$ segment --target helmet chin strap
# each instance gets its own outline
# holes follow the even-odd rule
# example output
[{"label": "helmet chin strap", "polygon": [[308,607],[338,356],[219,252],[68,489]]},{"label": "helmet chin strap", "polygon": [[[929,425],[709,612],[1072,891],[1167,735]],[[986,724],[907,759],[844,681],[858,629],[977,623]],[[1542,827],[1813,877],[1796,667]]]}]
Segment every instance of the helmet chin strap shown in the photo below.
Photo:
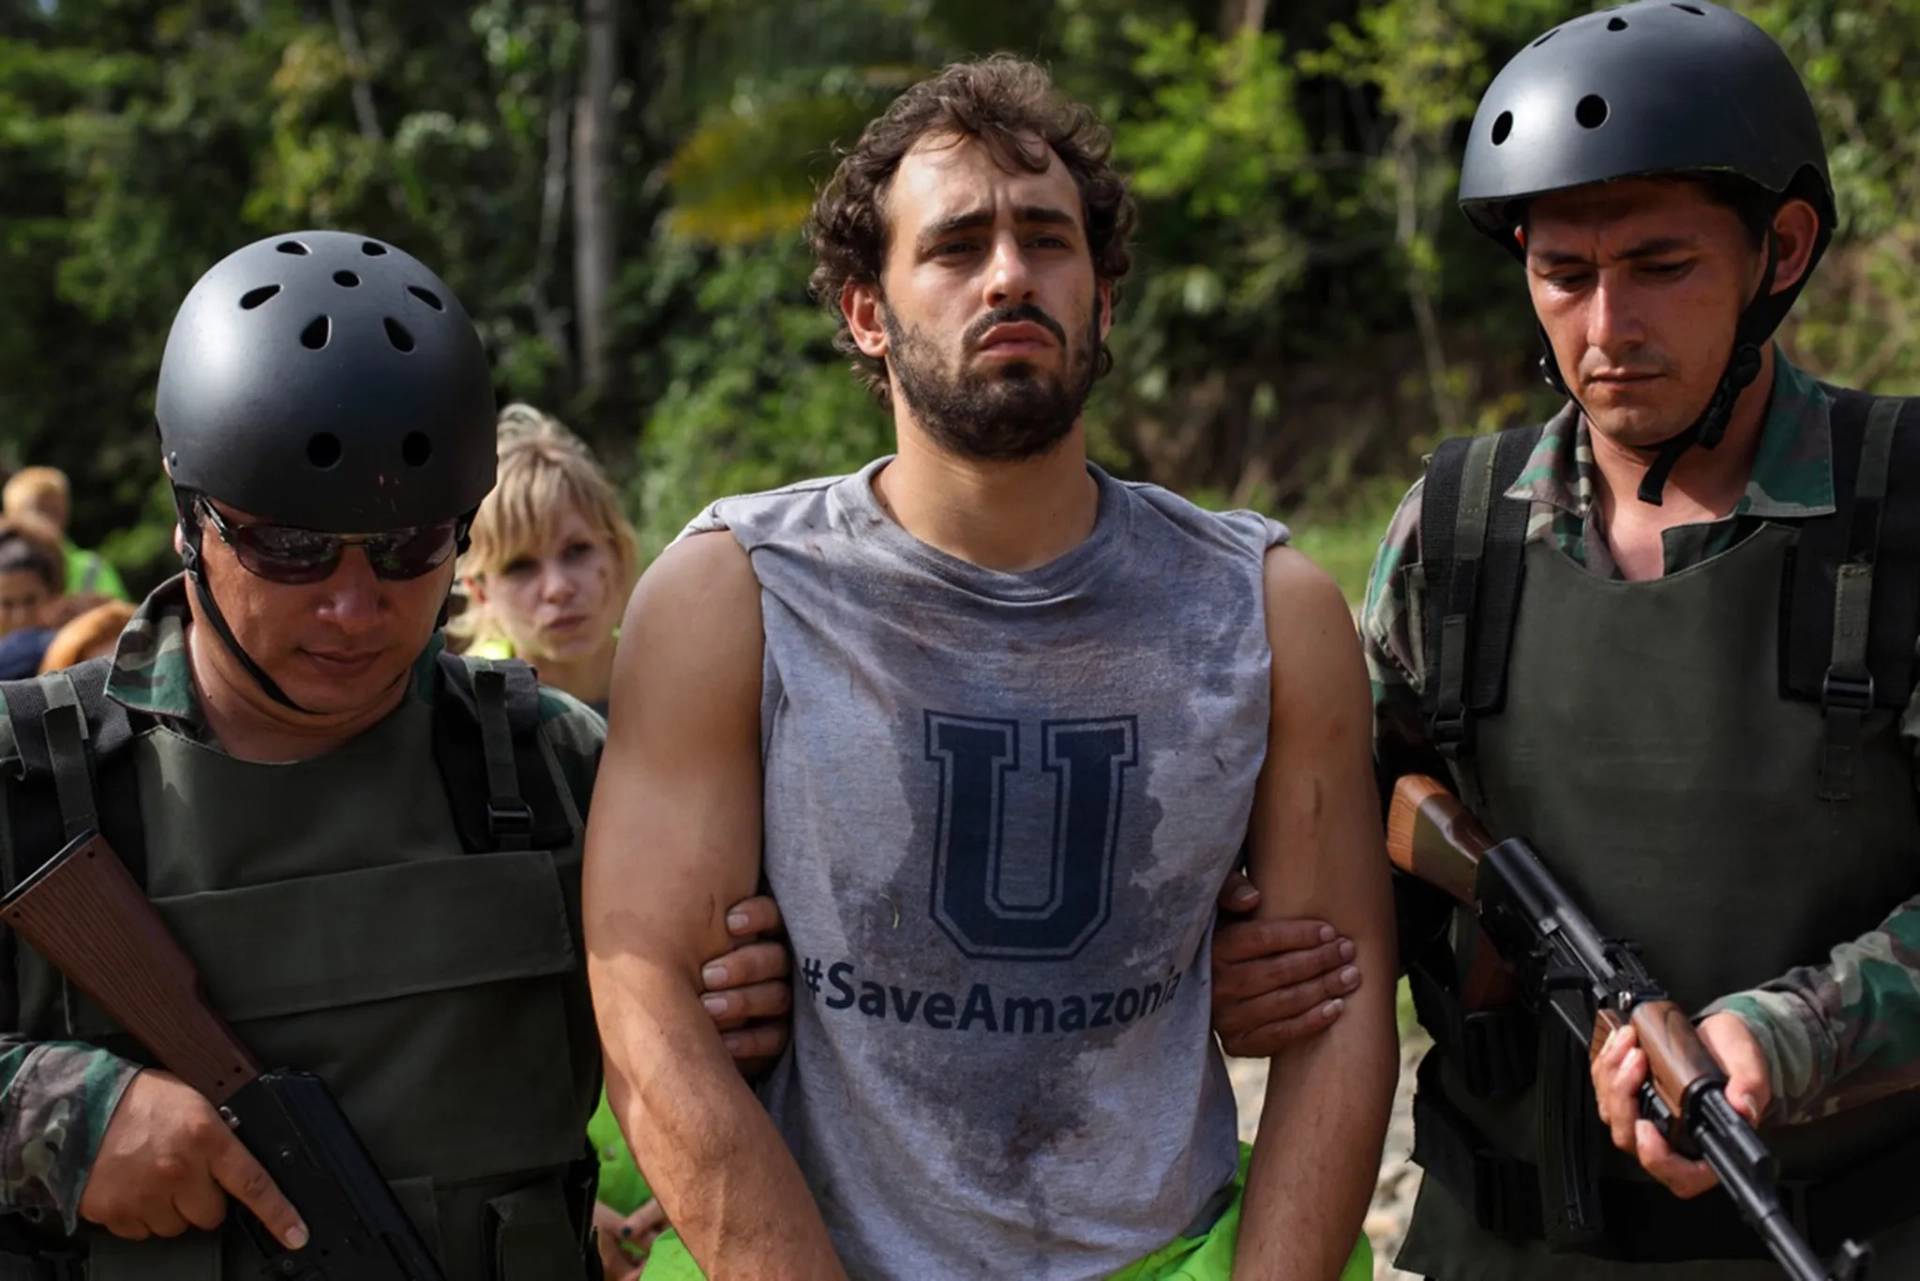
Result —
[{"label": "helmet chin strap", "polygon": [[[1722,441],[1741,392],[1761,373],[1764,347],[1798,296],[1799,285],[1775,294],[1773,288],[1778,262],[1777,238],[1768,231],[1766,268],[1758,292],[1742,313],[1736,328],[1733,350],[1704,412],[1688,427],[1658,444],[1658,450],[1638,489],[1638,500],[1649,505],[1662,506],[1664,486],[1677,462],[1693,446],[1711,450]],[[1547,382],[1587,413],[1568,387],[1559,368],[1543,326],[1539,328],[1544,351],[1539,365]]]},{"label": "helmet chin strap", "polygon": [[304,715],[315,714],[290,699],[278,685],[246,652],[236,638],[206,583],[201,548],[203,530],[191,500],[176,485],[173,489],[176,510],[181,526],[183,563],[203,615],[223,644],[264,693],[280,705]]}]

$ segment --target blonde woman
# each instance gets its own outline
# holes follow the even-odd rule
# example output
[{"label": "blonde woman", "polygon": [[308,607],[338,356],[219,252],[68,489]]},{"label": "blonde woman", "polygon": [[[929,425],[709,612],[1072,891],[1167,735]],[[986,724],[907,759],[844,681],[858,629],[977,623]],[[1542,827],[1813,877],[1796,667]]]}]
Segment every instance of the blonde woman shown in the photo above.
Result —
[{"label": "blonde woman", "polygon": [[479,509],[462,571],[471,606],[453,627],[470,640],[469,652],[488,657],[521,657],[536,668],[542,682],[575,696],[604,714],[611,677],[617,625],[638,571],[638,540],[620,508],[616,491],[584,444],[552,417],[519,403],[500,415],[498,483]]}]

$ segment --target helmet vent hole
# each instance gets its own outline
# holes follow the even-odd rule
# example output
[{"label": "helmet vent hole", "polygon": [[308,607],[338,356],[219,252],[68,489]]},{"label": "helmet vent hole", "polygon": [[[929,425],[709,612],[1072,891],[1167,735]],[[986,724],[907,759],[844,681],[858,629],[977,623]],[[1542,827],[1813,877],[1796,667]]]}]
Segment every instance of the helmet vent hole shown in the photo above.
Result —
[{"label": "helmet vent hole", "polygon": [[275,248],[280,253],[298,256],[306,256],[311,252],[303,243],[293,240],[280,242]]},{"label": "helmet vent hole", "polygon": [[1531,48],[1537,48],[1543,45],[1553,38],[1558,32],[1559,28],[1554,28],[1544,34],[1531,44]]},{"label": "helmet vent hole", "polygon": [[364,255],[372,257],[384,256],[389,252],[386,246],[377,242],[367,241],[362,244],[362,251]]},{"label": "helmet vent hole", "polygon": [[352,272],[343,270],[333,273],[334,282],[343,287],[357,287],[361,282],[359,276]]},{"label": "helmet vent hole", "polygon": [[323,314],[311,321],[301,332],[300,341],[303,346],[311,350],[320,350],[326,346],[330,337],[330,319]]},{"label": "helmet vent hole", "polygon": [[1608,30],[1616,32],[1627,30],[1629,25],[1625,19],[1618,17],[1614,17],[1609,20],[1607,24]]},{"label": "helmet vent hole", "polygon": [[1606,100],[1598,95],[1588,95],[1580,100],[1576,107],[1575,114],[1577,122],[1584,128],[1593,129],[1600,127],[1608,119],[1609,109]]},{"label": "helmet vent hole", "polygon": [[444,311],[444,305],[440,298],[432,292],[420,286],[410,285],[407,291],[436,311]]},{"label": "helmet vent hole", "polygon": [[385,318],[384,323],[387,335],[393,347],[404,353],[411,352],[416,346],[415,340],[408,330],[393,318]]},{"label": "helmet vent hole", "polygon": [[1673,7],[1698,17],[1705,17],[1705,11],[1691,4],[1677,3],[1673,5]]},{"label": "helmet vent hole", "polygon": [[1491,140],[1495,146],[1499,146],[1507,140],[1511,133],[1513,122],[1513,117],[1511,111],[1502,111],[1494,121],[1491,132]]},{"label": "helmet vent hole", "polygon": [[252,310],[263,304],[281,291],[282,286],[278,284],[273,284],[255,288],[242,295],[239,304],[242,310]]},{"label": "helmet vent hole", "polygon": [[339,439],[330,433],[317,433],[308,440],[306,453],[310,463],[317,468],[330,469],[339,463],[343,455],[343,448]]},{"label": "helmet vent hole", "polygon": [[424,466],[430,459],[433,451],[432,440],[425,434],[417,431],[407,434],[402,443],[402,459],[410,467]]}]

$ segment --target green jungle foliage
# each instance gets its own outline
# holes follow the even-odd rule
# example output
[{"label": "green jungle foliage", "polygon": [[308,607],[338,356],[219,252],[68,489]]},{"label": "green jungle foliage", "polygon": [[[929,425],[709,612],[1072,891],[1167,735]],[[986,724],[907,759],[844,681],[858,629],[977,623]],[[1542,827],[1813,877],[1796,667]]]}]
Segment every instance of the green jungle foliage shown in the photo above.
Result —
[{"label": "green jungle foliage", "polygon": [[[546,0],[0,0],[0,467],[53,462],[76,479],[76,537],[106,547],[141,585],[165,573],[171,554],[151,418],[154,377],[171,313],[195,277],[224,253],[260,235],[305,226],[349,227],[394,240],[442,272],[480,323],[502,394],[552,408],[591,439],[625,486],[650,549],[714,495],[850,467],[886,448],[890,427],[830,349],[831,321],[807,296],[799,222],[837,153],[900,87],[951,60],[1003,48],[1039,58],[1109,122],[1143,208],[1136,270],[1126,283],[1112,344],[1118,363],[1089,412],[1097,458],[1215,503],[1249,503],[1283,514],[1351,581],[1398,489],[1438,435],[1513,422],[1551,406],[1534,373],[1533,329],[1516,267],[1470,232],[1451,204],[1463,129],[1491,72],[1528,38],[1585,6],[1553,0],[634,0],[619,4],[612,188],[618,239],[610,307],[612,377],[590,392],[580,370],[569,140],[593,28],[585,6]],[[1787,335],[1795,354],[1823,375],[1883,390],[1920,390],[1920,79],[1920,0],[1742,0],[1744,9],[1783,40],[1813,86],[1832,147],[1845,229]]]}]

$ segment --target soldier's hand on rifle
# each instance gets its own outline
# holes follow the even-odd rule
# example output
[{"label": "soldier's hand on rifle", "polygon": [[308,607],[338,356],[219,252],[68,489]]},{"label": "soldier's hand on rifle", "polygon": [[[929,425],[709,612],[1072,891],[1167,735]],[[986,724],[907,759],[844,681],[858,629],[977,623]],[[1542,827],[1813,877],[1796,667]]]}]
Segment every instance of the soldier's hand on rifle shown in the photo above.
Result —
[{"label": "soldier's hand on rifle", "polygon": [[[1648,1060],[1631,1025],[1617,1031],[1592,1061],[1591,1069],[1602,1120],[1608,1125],[1615,1147],[1636,1155],[1647,1172],[1682,1199],[1690,1199],[1716,1186],[1719,1179],[1705,1162],[1690,1160],[1675,1154],[1653,1123],[1640,1117],[1638,1088],[1647,1078]],[[1697,1027],[1700,1038],[1728,1076],[1726,1098],[1756,1129],[1771,1102],[1770,1080],[1764,1054],[1742,1018],[1729,1012],[1708,1017]]]},{"label": "soldier's hand on rifle", "polygon": [[[1241,1057],[1270,1057],[1288,1045],[1322,1032],[1340,1016],[1345,998],[1362,985],[1352,941],[1340,937],[1330,924],[1315,920],[1231,920],[1224,917],[1216,928],[1212,954],[1212,1025],[1227,1053]],[[1243,873],[1233,872],[1218,898],[1222,913],[1239,917],[1258,906],[1259,892]]]},{"label": "soldier's hand on rifle", "polygon": [[224,1221],[229,1196],[243,1203],[288,1249],[301,1249],[308,1240],[307,1228],[266,1171],[245,1149],[207,1099],[175,1077],[159,1070],[146,1070],[133,1077],[114,1111],[89,1174],[79,1209],[80,1216],[127,1240],[179,1236],[190,1228],[215,1229]]},{"label": "soldier's hand on rifle", "polygon": [[723,1043],[744,1074],[751,1078],[770,1068],[785,1048],[791,1032],[790,956],[778,907],[772,897],[762,896],[745,900],[729,909],[725,923],[736,948],[703,967],[703,1005],[723,1034]]}]

